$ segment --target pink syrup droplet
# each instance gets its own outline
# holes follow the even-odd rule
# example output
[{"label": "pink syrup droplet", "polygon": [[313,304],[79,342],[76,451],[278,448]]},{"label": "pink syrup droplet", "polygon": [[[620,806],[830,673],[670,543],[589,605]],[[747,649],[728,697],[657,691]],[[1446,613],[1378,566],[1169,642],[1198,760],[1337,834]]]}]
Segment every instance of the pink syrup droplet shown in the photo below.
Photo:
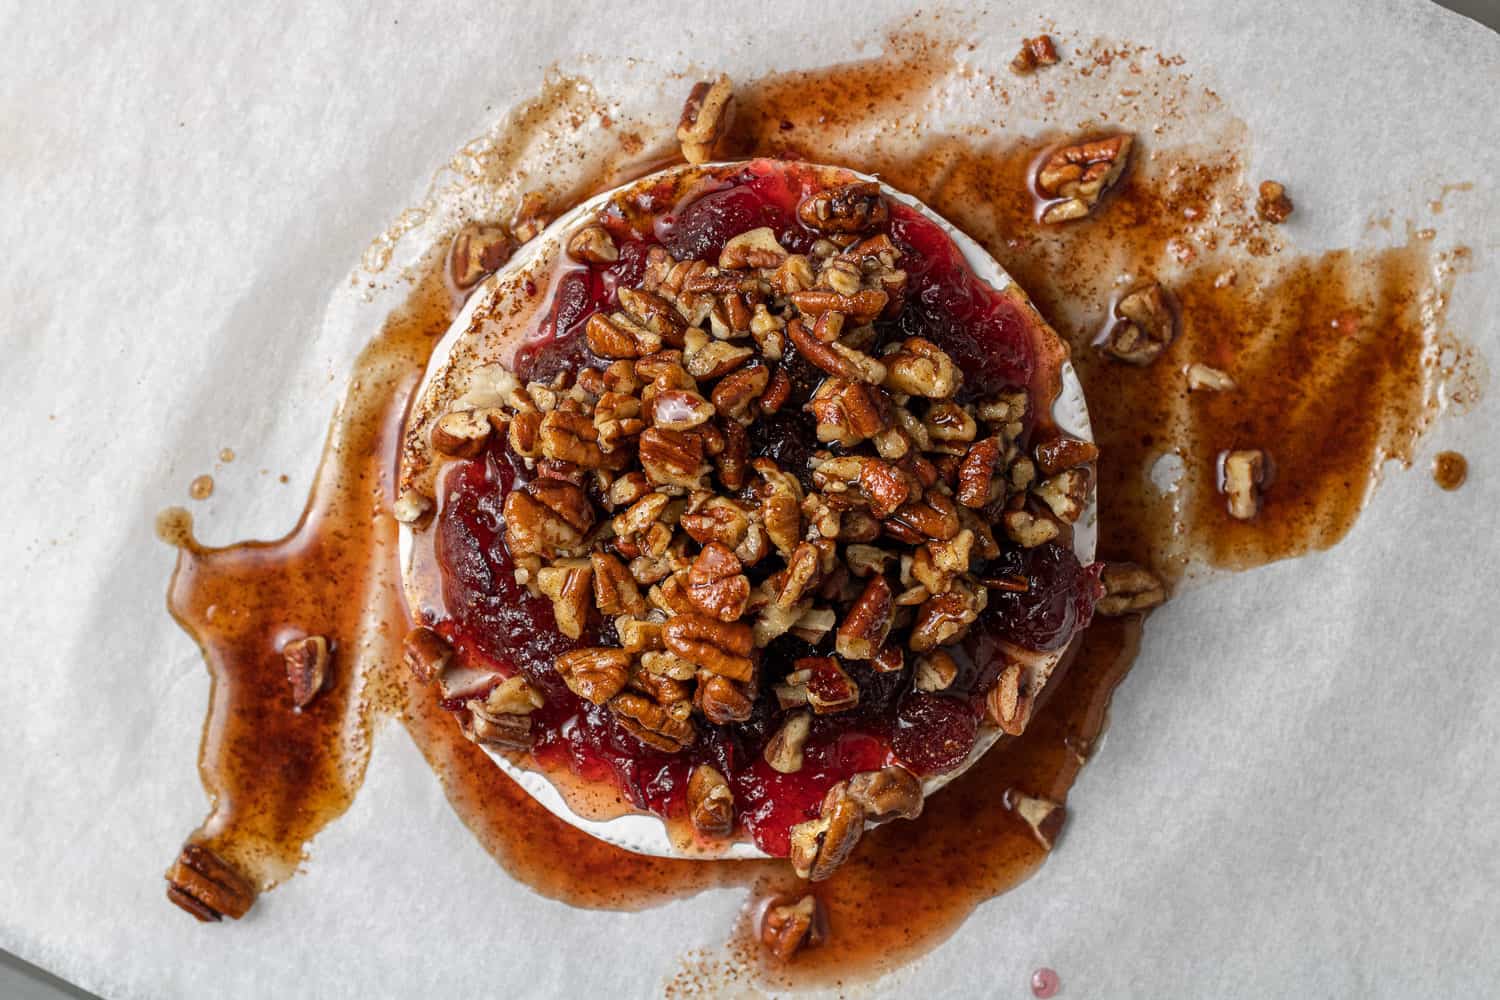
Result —
[{"label": "pink syrup droplet", "polygon": [[1031,988],[1034,995],[1042,1000],[1053,997],[1057,994],[1060,988],[1060,980],[1056,971],[1050,968],[1043,967],[1036,970],[1031,977]]}]

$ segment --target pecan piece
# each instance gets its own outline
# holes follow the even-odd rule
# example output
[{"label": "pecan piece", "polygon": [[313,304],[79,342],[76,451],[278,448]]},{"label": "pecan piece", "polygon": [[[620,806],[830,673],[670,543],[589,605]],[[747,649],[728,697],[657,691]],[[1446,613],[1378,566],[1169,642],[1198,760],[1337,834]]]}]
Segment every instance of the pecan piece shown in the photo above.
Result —
[{"label": "pecan piece", "polygon": [[328,668],[331,660],[330,645],[326,637],[318,634],[287,642],[283,647],[282,651],[287,677],[292,689],[293,703],[299,709],[306,707],[325,689],[328,681]]},{"label": "pecan piece", "polygon": [[438,678],[449,662],[453,651],[448,642],[434,629],[424,626],[418,626],[407,633],[403,642],[403,659],[414,677],[419,683],[426,684]]},{"label": "pecan piece", "polygon": [[805,711],[797,711],[788,715],[764,748],[763,757],[774,770],[784,774],[797,773],[803,766],[803,748],[810,731],[812,715]]},{"label": "pecan piece", "polygon": [[719,725],[748,720],[753,712],[753,702],[742,686],[727,678],[703,670],[698,676],[698,681],[694,694],[695,707],[711,722]]},{"label": "pecan piece", "polygon": [[619,467],[621,455],[606,456],[598,445],[598,431],[590,417],[580,413],[555,410],[544,415],[539,428],[539,438],[543,456],[556,461],[570,463],[588,469],[592,468]]},{"label": "pecan piece", "polygon": [[467,734],[476,743],[508,749],[529,749],[533,742],[530,714],[545,704],[543,697],[523,677],[513,676],[501,682],[483,699],[470,699],[465,705],[470,714]]},{"label": "pecan piece", "polygon": [[1033,548],[1054,540],[1059,536],[1061,529],[1060,524],[1049,515],[1025,510],[1005,511],[1002,517],[1002,521],[1006,535],[1011,541],[1024,548]]},{"label": "pecan piece", "polygon": [[994,685],[986,695],[986,711],[991,721],[1009,735],[1022,735],[1029,720],[1034,703],[1034,695],[1029,676],[1020,663],[1008,663],[1002,670]]},{"label": "pecan piece", "polygon": [[694,164],[706,162],[712,158],[713,147],[726,131],[730,122],[733,93],[732,83],[727,75],[721,74],[716,80],[695,83],[683,108],[676,133],[684,158]]},{"label": "pecan piece", "polygon": [[455,458],[470,459],[481,453],[491,437],[493,427],[488,410],[463,410],[447,413],[434,424],[430,438],[433,449],[443,455]]},{"label": "pecan piece", "polygon": [[541,568],[536,575],[538,589],[552,601],[555,621],[559,631],[568,638],[579,639],[587,624],[589,608],[593,602],[593,565],[589,559],[569,559]]},{"label": "pecan piece", "polygon": [[996,499],[1001,490],[996,487],[995,470],[1001,459],[1001,451],[999,439],[991,437],[972,444],[958,467],[955,498],[966,507],[980,509]]},{"label": "pecan piece", "polygon": [[1286,195],[1284,186],[1277,181],[1266,180],[1259,185],[1256,207],[1257,214],[1268,222],[1279,224],[1285,221],[1292,213],[1294,208],[1292,200]]},{"label": "pecan piece", "polygon": [[837,342],[830,344],[822,342],[810,332],[799,318],[789,323],[786,331],[799,353],[815,366],[832,375],[879,384],[885,380],[887,372],[884,365],[862,352]]},{"label": "pecan piece", "polygon": [[739,369],[723,377],[715,387],[711,395],[713,406],[720,416],[743,425],[750,425],[757,415],[754,411],[757,403],[767,389],[770,379],[770,369],[761,364],[754,364]]},{"label": "pecan piece", "polygon": [[1008,789],[1004,800],[1011,810],[1024,821],[1040,844],[1047,850],[1051,850],[1066,818],[1065,808],[1052,800],[1032,796]]},{"label": "pecan piece", "polygon": [[734,622],[744,615],[750,599],[750,583],[737,556],[726,546],[717,542],[710,542],[701,550],[688,573],[688,594],[692,602],[705,614],[725,622]]},{"label": "pecan piece", "polygon": [[1076,522],[1082,515],[1086,507],[1090,477],[1083,468],[1070,468],[1032,487],[1035,495],[1045,503],[1059,520],[1070,524]]},{"label": "pecan piece", "polygon": [[618,249],[607,230],[602,225],[591,224],[581,228],[570,237],[566,246],[566,253],[573,260],[584,263],[601,264],[616,262],[619,257]]},{"label": "pecan piece", "polygon": [[693,489],[702,488],[710,467],[704,456],[704,445],[702,436],[685,431],[651,427],[643,432],[640,439],[639,460],[649,481],[655,484]]},{"label": "pecan piece", "polygon": [[[889,302],[889,294],[879,289],[859,289],[845,294],[837,291],[812,289],[793,293],[789,296],[793,304],[805,315],[822,318],[827,315],[838,315],[847,317],[849,321],[857,325],[871,322],[883,312]],[[814,338],[825,343],[832,342],[836,337],[825,336]]]},{"label": "pecan piece", "polygon": [[718,266],[722,269],[740,269],[777,268],[789,257],[788,251],[780,245],[774,231],[769,227],[759,227],[739,234],[729,239],[724,245],[719,255]]},{"label": "pecan piece", "polygon": [[911,772],[897,765],[890,765],[878,770],[862,772],[849,779],[848,795],[863,808],[868,818],[877,822],[893,818],[914,819],[921,814],[924,800],[921,783]]},{"label": "pecan piece", "polygon": [[258,892],[248,879],[208,847],[200,844],[184,844],[179,855],[164,875],[168,883],[167,898],[202,922],[216,922],[226,915],[233,919],[241,917],[249,910]]},{"label": "pecan piece", "polygon": [[1133,138],[1127,133],[1110,136],[1067,146],[1052,152],[1037,174],[1037,189],[1043,196],[1054,201],[1043,210],[1042,222],[1052,224],[1075,220],[1089,215],[1098,204],[1103,194],[1117,182],[1127,165]]},{"label": "pecan piece", "polygon": [[889,215],[889,207],[881,194],[879,183],[860,181],[808,196],[799,203],[797,213],[801,221],[810,228],[823,233],[854,233],[876,228],[884,224]]},{"label": "pecan piece", "polygon": [[1137,564],[1128,562],[1105,563],[1100,579],[1105,589],[1105,595],[1097,602],[1095,610],[1100,614],[1108,616],[1118,616],[1148,610],[1162,604],[1166,598],[1165,586],[1162,580],[1149,570]]},{"label": "pecan piece", "polygon": [[948,354],[926,338],[914,337],[904,340],[897,350],[884,358],[888,374],[883,383],[892,391],[935,399],[943,399],[953,396],[962,381],[961,372]]},{"label": "pecan piece", "polygon": [[645,605],[637,584],[622,561],[611,553],[595,552],[590,555],[593,571],[592,577],[595,604],[602,614],[613,616],[625,614],[636,616],[644,613]]},{"label": "pecan piece", "polygon": [[890,518],[882,523],[888,533],[910,544],[917,544],[929,538],[944,540],[953,539],[961,529],[957,508],[950,498],[934,493],[923,495],[922,500],[906,503]]},{"label": "pecan piece", "polygon": [[1093,462],[1098,458],[1099,449],[1092,443],[1062,433],[1037,444],[1034,449],[1036,465],[1044,476],[1053,476],[1060,472]]},{"label": "pecan piece", "polygon": [[691,771],[687,791],[687,801],[690,822],[699,833],[711,837],[725,837],[733,832],[735,819],[733,793],[722,773],[709,764],[700,764]]},{"label": "pecan piece", "polygon": [[754,672],[754,664],[749,655],[753,647],[753,634],[749,625],[721,621],[701,615],[681,614],[670,619],[663,628],[663,640],[668,650],[713,673],[738,681],[750,681]]},{"label": "pecan piece", "polygon": [[893,591],[883,575],[872,575],[838,629],[835,642],[836,653],[848,659],[863,660],[870,659],[883,646],[894,621]]},{"label": "pecan piece", "polygon": [[574,694],[597,705],[602,705],[610,701],[624,688],[629,677],[632,656],[621,649],[597,647],[569,651],[558,655],[554,662],[554,667]]},{"label": "pecan piece", "polygon": [[788,961],[800,950],[821,945],[827,937],[826,917],[821,904],[815,896],[809,894],[792,903],[774,903],[767,908],[761,927],[761,943],[782,962]]},{"label": "pecan piece", "polygon": [[933,692],[945,690],[952,685],[958,674],[958,666],[950,654],[940,649],[920,658],[917,662],[914,680],[915,687],[918,691]]},{"label": "pecan piece", "polygon": [[1013,71],[1022,76],[1035,71],[1038,67],[1056,64],[1059,60],[1053,41],[1049,35],[1044,34],[1036,37],[1024,38],[1017,55],[1010,64]]},{"label": "pecan piece", "polygon": [[808,704],[817,715],[834,714],[856,707],[859,701],[860,689],[842,668],[835,657],[803,657],[793,662],[794,670],[786,679],[789,687],[802,688]]},{"label": "pecan piece", "polygon": [[1230,450],[1221,456],[1219,483],[1220,492],[1226,496],[1228,509],[1231,516],[1240,520],[1247,520],[1255,517],[1259,512],[1261,504],[1261,494],[1267,478],[1268,464],[1265,453],[1259,449]]},{"label": "pecan piece", "polygon": [[601,312],[591,315],[585,326],[585,337],[590,350],[600,357],[614,359],[632,359],[651,352],[654,348],[652,342],[643,336],[646,332],[621,316],[611,316]]},{"label": "pecan piece", "polygon": [[1192,363],[1185,369],[1189,392],[1207,391],[1214,392],[1234,390],[1238,386],[1232,376],[1219,369],[1199,363]]},{"label": "pecan piece", "polygon": [[609,706],[622,726],[642,743],[667,753],[677,753],[695,742],[697,733],[691,719],[692,704],[687,701],[680,701],[668,706],[663,706],[644,696],[626,692],[617,695],[609,702]]},{"label": "pecan piece", "polygon": [[824,443],[836,443],[843,447],[852,447],[886,429],[890,421],[890,402],[885,390],[865,382],[834,376],[824,380],[814,393],[806,408],[817,419],[817,439]]},{"label": "pecan piece", "polygon": [[823,800],[819,818],[795,825],[791,829],[789,857],[798,876],[813,881],[825,880],[844,862],[857,844],[863,832],[865,813],[864,808],[849,795],[847,782],[840,782],[831,787]]},{"label": "pecan piece", "polygon": [[1152,283],[1127,293],[1114,308],[1116,319],[1099,346],[1102,352],[1113,359],[1136,365],[1146,365],[1153,362],[1176,337],[1176,321],[1164,289],[1158,284]]},{"label": "pecan piece", "polygon": [[980,589],[976,590],[959,581],[955,581],[947,592],[929,597],[920,605],[908,642],[909,648],[915,652],[926,652],[961,640],[987,603],[987,591]]},{"label": "pecan piece", "polygon": [[505,227],[497,225],[471,225],[457,233],[450,250],[450,274],[456,289],[465,290],[474,285],[486,275],[497,270],[505,264],[513,253],[517,244]]},{"label": "pecan piece", "polygon": [[534,556],[552,558],[575,549],[593,524],[594,513],[586,494],[576,485],[559,479],[536,479],[521,490],[515,490],[507,495],[502,508],[505,525],[506,544],[513,556]]}]

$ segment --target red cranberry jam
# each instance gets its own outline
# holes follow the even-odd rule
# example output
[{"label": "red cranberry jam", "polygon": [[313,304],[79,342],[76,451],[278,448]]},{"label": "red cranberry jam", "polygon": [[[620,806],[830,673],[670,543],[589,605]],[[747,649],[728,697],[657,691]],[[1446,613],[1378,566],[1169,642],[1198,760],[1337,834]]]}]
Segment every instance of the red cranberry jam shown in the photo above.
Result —
[{"label": "red cranberry jam", "polygon": [[[899,669],[882,672],[873,661],[841,658],[842,669],[858,688],[858,703],[847,710],[812,715],[800,769],[785,774],[768,764],[766,750],[784,717],[776,691],[801,660],[834,656],[835,631],[812,638],[786,632],[755,651],[753,704],[744,719],[718,725],[696,717],[696,739],[675,753],[647,745],[613,711],[576,695],[554,666],[559,655],[578,649],[618,646],[615,621],[592,607],[577,639],[560,632],[552,601],[520,584],[506,538],[506,496],[554,470],[516,454],[507,435],[497,434],[477,457],[448,464],[441,482],[436,544],[448,620],[438,624],[465,666],[507,677],[522,675],[546,700],[531,716],[532,753],[542,769],[561,768],[620,789],[636,807],[666,817],[685,817],[689,776],[700,763],[718,768],[733,794],[735,830],[772,855],[787,855],[791,827],[816,817],[830,785],[895,762],[921,777],[952,771],[969,756],[985,718],[986,698],[1004,665],[1003,644],[1041,651],[1058,650],[1089,622],[1098,589],[1096,570],[1080,565],[1063,538],[1022,549],[999,529],[1005,495],[976,511],[994,530],[1000,554],[970,566],[974,579],[1005,579],[959,641],[946,647],[954,673],[942,687],[918,683],[913,652]],[[718,261],[727,241],[748,231],[767,226],[787,252],[809,255],[826,235],[799,218],[799,203],[822,189],[819,172],[794,164],[754,161],[683,194],[669,182],[616,203],[600,219],[618,251],[614,260],[571,267],[558,281],[545,321],[515,356],[519,381],[568,384],[585,368],[604,369],[613,359],[596,355],[585,332],[590,317],[620,309],[619,290],[640,285],[653,248],[663,248],[675,261]],[[1024,305],[977,279],[943,229],[905,205],[884,198],[885,212],[859,236],[886,235],[907,278],[873,321],[874,341],[862,349],[878,358],[884,345],[920,337],[947,352],[963,375],[954,403],[967,405],[1034,385],[1039,323]],[[844,451],[821,440],[809,404],[828,374],[789,341],[771,366],[786,376],[788,399],[779,409],[752,422],[745,432],[749,459],[768,458],[812,491],[815,454]],[[1048,412],[1050,400],[1031,399],[1016,441],[1024,455]],[[770,574],[751,566],[744,569],[752,586]],[[579,477],[599,505],[598,485]],[[463,716],[462,697],[447,705]]]}]

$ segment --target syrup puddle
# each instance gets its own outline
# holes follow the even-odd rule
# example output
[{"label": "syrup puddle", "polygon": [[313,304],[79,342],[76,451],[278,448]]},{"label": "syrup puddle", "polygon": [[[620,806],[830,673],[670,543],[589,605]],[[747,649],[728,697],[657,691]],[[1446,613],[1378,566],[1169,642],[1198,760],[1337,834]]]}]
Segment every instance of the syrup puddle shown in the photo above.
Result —
[{"label": "syrup puddle", "polygon": [[[1205,147],[1165,146],[1137,163],[1096,219],[1060,228],[1037,227],[1026,170],[1057,133],[1001,144],[983,130],[920,142],[922,109],[955,77],[1007,104],[1025,84],[957,71],[954,44],[906,32],[885,57],[847,66],[769,77],[739,88],[741,110],[726,153],[794,154],[873,172],[924,200],[987,246],[1072,345],[1100,444],[1101,558],[1138,560],[1175,579],[1197,565],[1242,568],[1332,545],[1350,529],[1387,458],[1410,464],[1417,441],[1436,415],[1442,378],[1463,379],[1464,352],[1441,342],[1442,303],[1463,257],[1416,238],[1399,247],[1293,258],[1249,211],[1236,122]],[[294,873],[312,836],[345,811],[362,783],[374,729],[384,717],[401,720],[438,776],[453,807],[496,861],[540,894],[582,907],[641,908],[709,887],[745,886],[754,901],[807,891],[781,862],[678,862],[625,853],[553,818],[462,737],[449,715],[400,668],[399,644],[409,624],[401,600],[391,488],[400,423],[431,349],[455,312],[436,251],[415,267],[415,290],[358,359],[301,521],[285,539],[208,548],[195,543],[185,511],[164,513],[158,533],[181,550],[168,597],[172,613],[202,648],[213,682],[199,765],[212,810],[192,839],[214,849],[264,891]],[[920,821],[884,825],[866,836],[851,862],[813,889],[828,909],[833,936],[786,967],[765,966],[755,941],[757,905],[747,906],[725,958],[689,968],[665,986],[669,995],[723,983],[749,969],[768,985],[840,982],[877,975],[925,953],[954,931],[974,907],[1027,878],[1048,852],[1006,804],[1015,792],[1062,801],[1104,729],[1110,697],[1129,669],[1140,640],[1140,622],[1099,619],[1024,736],[1006,742],[929,804]],[[641,172],[664,151],[663,137],[625,119],[578,81],[557,77],[494,132],[468,147],[365,257],[370,273],[386,267],[403,235],[427,226],[450,233],[464,217],[503,217],[525,176],[548,176],[585,130],[614,138],[591,171],[570,173],[553,194],[556,207]],[[1114,278],[1161,281],[1183,305],[1182,334],[1164,356],[1144,370],[1103,362],[1087,345],[1119,290]],[[1264,447],[1282,471],[1256,522],[1231,522],[1212,486],[1212,457],[1227,447]],[[279,646],[308,633],[328,636],[335,645],[331,685],[307,708],[294,712]],[[1098,45],[1078,50],[1076,76],[1051,68],[1048,87],[1077,82],[1080,102],[1120,98],[1107,79],[1112,60],[1145,59],[1144,50]],[[1230,371],[1241,388],[1226,394],[1187,393],[1181,370],[1194,360]],[[1155,86],[1189,87],[1159,58]]]}]

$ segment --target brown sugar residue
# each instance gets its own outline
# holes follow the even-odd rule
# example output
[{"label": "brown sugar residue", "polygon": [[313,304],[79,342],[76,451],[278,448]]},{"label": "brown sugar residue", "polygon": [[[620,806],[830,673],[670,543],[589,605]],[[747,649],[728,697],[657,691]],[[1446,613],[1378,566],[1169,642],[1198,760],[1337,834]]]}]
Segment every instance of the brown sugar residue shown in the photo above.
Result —
[{"label": "brown sugar residue", "polygon": [[[851,165],[920,197],[980,241],[1019,282],[1072,347],[1100,446],[1100,557],[1140,560],[1173,577],[1197,563],[1239,568],[1331,545],[1348,531],[1387,460],[1407,461],[1441,405],[1466,406],[1484,386],[1483,364],[1443,328],[1444,304],[1465,254],[1418,238],[1390,248],[1299,256],[1256,213],[1243,170],[1247,136],[1213,93],[1191,82],[1181,59],[1120,42],[1070,42],[1042,85],[963,63],[964,46],[906,29],[881,57],[824,70],[777,74],[740,85],[740,114],[723,154],[778,153]],[[758,901],[806,890],[781,862],[681,862],[627,854],[555,819],[461,735],[450,716],[396,667],[406,625],[390,509],[397,437],[410,394],[457,305],[441,273],[445,240],[466,220],[503,218],[542,177],[554,206],[616,183],[672,156],[671,130],[655,119],[635,120],[579,79],[554,73],[540,93],[458,153],[433,181],[428,196],[368,249],[357,283],[373,285],[409,239],[440,248],[404,266],[411,296],[359,358],[300,524],[283,540],[215,548],[198,545],[184,510],[163,512],[157,532],[181,551],[168,598],[173,614],[199,643],[214,681],[199,763],[213,809],[192,839],[206,843],[265,890],[293,873],[311,836],[347,808],[362,780],[375,724],[397,717],[413,736],[458,814],[506,871],[544,895],[579,906],[631,910],[711,887],[743,886],[751,900],[723,955],[694,956],[663,989],[673,996],[864,979],[916,958],[949,935],[977,904],[1025,879],[1048,853],[1007,805],[1009,791],[1064,801],[1105,726],[1110,696],[1129,668],[1139,642],[1140,623],[1103,619],[1089,629],[1024,736],[1009,740],[928,804],[922,819],[872,830],[847,866],[811,889],[829,910],[834,937],[783,968],[765,966],[757,940]],[[1039,226],[1030,182],[1038,157],[1068,135],[1127,129],[1138,137],[1135,165],[1090,219],[1058,227]],[[1103,359],[1090,345],[1122,290],[1147,279],[1166,285],[1180,306],[1180,336],[1153,366],[1136,369]],[[1230,447],[1263,447],[1278,469],[1258,519],[1232,523],[1213,487],[1213,456]],[[333,681],[308,711],[293,712],[278,649],[287,637],[317,633],[334,641]],[[934,134],[927,113],[952,101],[982,102],[984,120]],[[1237,389],[1188,394],[1182,369],[1196,361],[1230,373]],[[580,155],[578,144],[596,131],[611,144],[600,157]]]},{"label": "brown sugar residue", "polygon": [[1433,479],[1443,490],[1452,491],[1459,489],[1467,479],[1468,467],[1466,458],[1460,453],[1452,451],[1442,451],[1436,456],[1433,463]]},{"label": "brown sugar residue", "polygon": [[196,477],[189,484],[189,494],[193,500],[205,500],[212,496],[215,485],[212,475],[203,474]]}]

